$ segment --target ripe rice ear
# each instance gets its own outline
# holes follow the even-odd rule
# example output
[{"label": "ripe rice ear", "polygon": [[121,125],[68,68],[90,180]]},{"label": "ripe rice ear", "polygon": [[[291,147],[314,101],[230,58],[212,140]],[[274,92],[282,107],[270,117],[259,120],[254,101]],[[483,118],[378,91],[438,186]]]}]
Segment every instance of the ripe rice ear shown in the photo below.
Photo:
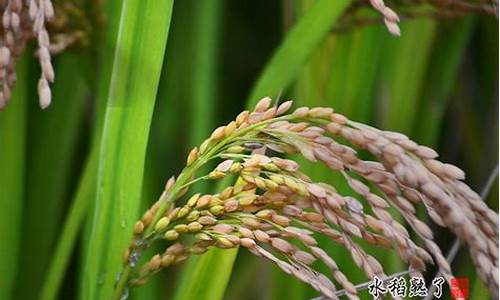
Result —
[{"label": "ripe rice ear", "polygon": [[[357,239],[362,239],[374,246],[395,250],[413,273],[423,273],[427,264],[435,263],[449,283],[453,277],[451,267],[435,242],[431,229],[416,216],[416,205],[425,207],[432,219],[448,228],[467,245],[478,272],[494,297],[498,286],[494,272],[498,267],[498,215],[483,204],[479,196],[460,180],[464,174],[457,168],[448,164],[428,163],[438,156],[431,148],[412,144],[404,134],[380,130],[361,123],[352,121],[328,108],[302,108],[290,114],[276,115],[275,107],[268,108],[271,102],[266,97],[256,104],[255,110],[241,117],[236,128],[225,132],[226,126],[218,127],[203,144],[197,158],[179,174],[176,180],[136,224],[132,241],[124,253],[123,269],[115,291],[115,298],[131,287],[141,285],[161,268],[159,261],[171,254],[175,265],[191,255],[204,253],[211,247],[231,249],[241,244],[255,255],[269,260],[285,272],[308,284],[326,297],[335,298],[336,288],[332,281],[303,262],[315,256],[328,267],[336,282],[346,290],[349,298],[358,299],[357,291],[352,283],[310,234],[314,232],[327,237],[350,252],[354,264],[369,278],[386,277],[382,264],[357,244]],[[287,144],[286,154],[301,152],[307,160],[317,163],[329,161],[328,156],[338,158],[344,166],[340,172],[336,167],[332,171],[341,173],[354,194],[367,199],[373,216],[366,212],[363,204],[353,197],[340,194],[335,187],[325,183],[316,183],[298,170],[290,171],[286,160],[266,155],[266,144]],[[229,175],[237,175],[239,180],[218,194],[203,196],[196,194],[173,210],[177,201],[189,191],[190,185],[198,180],[219,180]],[[172,244],[163,254],[159,253],[139,269],[137,265],[142,254],[154,241],[163,236]],[[384,200],[400,213],[416,235],[424,242],[424,249],[416,244],[400,220],[393,218],[388,212]],[[193,180],[204,162],[220,156],[227,159],[208,174]],[[362,160],[351,146],[369,151],[379,162]],[[234,146],[244,147],[243,152],[238,154],[225,151]],[[298,122],[307,124],[299,130],[291,131],[292,125]],[[199,222],[200,216],[210,216],[214,222]],[[269,116],[261,117],[262,111],[273,111]],[[329,132],[332,122],[339,127]],[[370,174],[378,174],[376,182],[372,180]],[[194,240],[184,238],[194,233]],[[314,155],[313,148],[323,150]],[[165,223],[163,216],[168,216],[169,224]],[[371,187],[355,177],[363,178]],[[176,224],[169,230],[170,220]],[[371,193],[381,193],[379,199]],[[301,247],[296,246],[292,241],[300,242]],[[411,201],[404,197],[411,194]]]}]

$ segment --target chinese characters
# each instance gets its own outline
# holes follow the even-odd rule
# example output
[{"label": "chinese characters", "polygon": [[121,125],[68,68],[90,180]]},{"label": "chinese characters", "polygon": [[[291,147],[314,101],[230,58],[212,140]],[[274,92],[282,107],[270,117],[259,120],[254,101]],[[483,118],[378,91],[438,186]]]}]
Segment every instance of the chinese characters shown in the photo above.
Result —
[{"label": "chinese characters", "polygon": [[[389,294],[393,297],[417,297],[419,298],[428,296],[429,291],[426,286],[424,278],[420,277],[414,277],[410,278],[408,288],[406,279],[403,277],[395,277],[385,281],[386,282],[375,276],[374,278],[368,287],[369,294],[373,296],[374,299],[382,298],[384,295]],[[433,279],[431,284],[436,288],[433,293],[434,299],[440,299],[443,295],[443,285],[446,280],[442,277],[437,277]]]}]

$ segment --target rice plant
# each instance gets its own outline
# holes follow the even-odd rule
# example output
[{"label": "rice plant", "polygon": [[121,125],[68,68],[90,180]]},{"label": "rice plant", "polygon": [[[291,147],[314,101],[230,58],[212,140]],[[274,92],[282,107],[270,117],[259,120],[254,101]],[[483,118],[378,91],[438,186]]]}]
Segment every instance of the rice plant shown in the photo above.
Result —
[{"label": "rice plant", "polygon": [[443,298],[498,299],[498,47],[498,1],[468,0],[397,1],[389,0],[175,1],[0,0],[2,21],[0,41],[0,299],[302,299]]}]

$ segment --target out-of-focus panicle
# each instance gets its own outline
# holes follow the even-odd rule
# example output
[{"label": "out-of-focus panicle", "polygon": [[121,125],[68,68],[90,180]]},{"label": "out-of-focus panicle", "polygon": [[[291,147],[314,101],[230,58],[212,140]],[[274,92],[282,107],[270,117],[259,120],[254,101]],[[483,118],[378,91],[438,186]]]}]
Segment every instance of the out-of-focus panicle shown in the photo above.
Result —
[{"label": "out-of-focus panicle", "polygon": [[[438,161],[435,150],[416,143],[401,133],[380,130],[370,126],[352,121],[326,107],[301,107],[287,114],[292,104],[291,100],[274,107],[270,98],[263,98],[253,110],[240,113],[235,120],[214,130],[210,137],[189,153],[185,168],[177,178],[170,178],[160,198],[134,226],[134,237],[123,257],[123,263],[131,277],[121,276],[119,286],[133,287],[145,283],[149,277],[163,268],[183,261],[190,255],[204,254],[211,246],[226,249],[242,246],[252,253],[273,263],[285,272],[308,284],[328,299],[338,299],[336,292],[341,288],[349,299],[359,299],[355,286],[344,274],[326,248],[315,239],[319,235],[324,236],[351,253],[352,263],[366,274],[367,278],[386,278],[384,267],[371,252],[372,248],[379,247],[397,253],[413,275],[421,275],[429,264],[435,264],[450,284],[453,274],[450,265],[435,241],[432,229],[417,213],[417,206],[422,207],[436,224],[448,228],[467,246],[478,273],[494,298],[498,298],[498,214],[488,208],[476,193],[463,182],[465,173],[455,166]],[[340,173],[353,193],[348,195],[342,194],[332,184],[313,181],[301,171],[298,163],[280,156],[299,153],[311,162],[322,163],[334,172]],[[199,180],[217,180],[230,176],[238,179],[217,194],[193,194],[183,201],[191,184]],[[154,241],[161,239],[168,244],[165,251],[154,256],[147,262],[140,266],[140,256]],[[209,173],[196,178],[195,172],[207,161],[217,157],[223,160]],[[324,274],[320,273],[315,262],[325,265],[330,272]],[[372,247],[361,247],[361,240]]]},{"label": "out-of-focus panicle", "polygon": [[30,19],[33,23],[32,28],[34,37],[37,39],[39,49],[38,50],[38,58],[41,69],[41,75],[38,84],[38,91],[40,107],[44,109],[50,105],[52,97],[49,83],[53,82],[55,77],[49,50],[50,44],[49,35],[45,25],[47,20],[54,18],[54,9],[51,0],[29,0],[29,15]]},{"label": "out-of-focus panicle", "polygon": [[14,87],[16,80],[16,62],[26,46],[27,41],[34,37],[37,41],[38,45],[38,49],[37,53],[42,72],[38,85],[39,102],[42,108],[46,108],[51,103],[51,92],[49,84],[54,81],[54,70],[52,66],[50,52],[49,53],[50,42],[49,35],[46,29],[46,22],[54,17],[54,9],[51,0],[31,0],[27,1],[19,0],[5,0],[0,2],[0,10],[2,13],[2,34],[0,37],[0,109],[4,108],[11,98],[11,92]]},{"label": "out-of-focus panicle", "polygon": [[[418,18],[447,19],[457,18],[474,14],[479,14],[498,18],[498,0],[481,0],[477,1],[473,0],[408,0],[404,1],[384,0],[360,0],[354,2],[350,9],[347,11],[343,20],[333,28],[334,32],[339,33],[344,31],[362,26],[373,25],[384,23],[390,34],[397,36],[401,36],[401,31],[399,26],[400,22]],[[383,17],[377,16],[373,17],[363,13],[357,15],[357,10],[361,8],[371,8],[377,11]]]},{"label": "out-of-focus panicle", "polygon": [[383,15],[385,24],[390,33],[396,36],[400,36],[401,34],[400,29],[398,24],[400,20],[399,17],[392,9],[385,5],[384,0],[370,0],[370,4],[378,11]]}]

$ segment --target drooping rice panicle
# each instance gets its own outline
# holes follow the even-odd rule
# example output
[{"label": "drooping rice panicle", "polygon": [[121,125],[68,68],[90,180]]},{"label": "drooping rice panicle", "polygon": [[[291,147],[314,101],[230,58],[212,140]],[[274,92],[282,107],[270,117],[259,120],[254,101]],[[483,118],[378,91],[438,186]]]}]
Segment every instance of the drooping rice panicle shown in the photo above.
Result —
[{"label": "drooping rice panicle", "polygon": [[[326,297],[336,299],[336,282],[350,299],[359,299],[354,285],[342,272],[335,262],[315,239],[314,234],[324,235],[351,253],[353,263],[365,273],[368,278],[386,277],[382,265],[358,243],[362,241],[374,246],[395,250],[414,275],[424,272],[427,264],[436,264],[449,283],[452,277],[451,267],[434,239],[432,229],[416,215],[416,206],[423,206],[434,223],[451,230],[468,247],[479,274],[494,296],[499,285],[496,273],[498,267],[498,215],[487,207],[476,193],[460,180],[465,178],[464,172],[452,165],[439,162],[435,151],[425,146],[419,145],[400,133],[385,131],[352,121],[328,108],[298,108],[292,113],[286,113],[292,105],[291,100],[274,107],[270,98],[263,98],[252,111],[244,111],[233,121],[216,129],[206,141],[189,153],[186,166],[177,178],[170,178],[160,198],[134,226],[134,239],[124,254],[124,270],[117,284],[117,291],[145,283],[149,277],[163,268],[184,261],[189,255],[205,253],[210,246],[224,249],[242,246],[257,256],[267,259],[289,274],[310,285]],[[340,172],[356,196],[341,195],[331,184],[313,181],[302,172],[295,161],[282,156],[300,154],[310,161],[324,164],[334,172]],[[235,181],[219,193],[206,195],[192,194],[184,201],[191,184],[200,180],[218,180],[232,176]],[[141,255],[157,240],[165,240],[169,246],[146,262],[141,261]],[[213,158],[222,160],[212,172],[197,177],[196,171]],[[326,265],[331,274],[318,273],[316,261]],[[389,210],[396,210],[408,224],[400,223]],[[366,159],[358,151],[370,153],[373,160]],[[418,238],[414,240],[405,225],[412,229]]]},{"label": "drooping rice panicle", "polygon": [[11,91],[15,85],[16,77],[15,69],[16,61],[26,46],[27,41],[32,38],[36,39],[38,46],[38,58],[41,69],[41,74],[38,84],[38,89],[39,101],[41,108],[45,108],[50,104],[52,96],[49,84],[54,81],[55,74],[51,61],[51,56],[49,51],[50,43],[49,35],[46,26],[46,22],[54,17],[54,9],[51,0],[31,0],[27,1],[17,0],[9,0],[0,2],[0,11],[2,11],[2,27],[3,31],[0,40],[0,81],[1,85],[0,102],[0,109],[3,109],[11,97]]},{"label": "drooping rice panicle", "polygon": [[401,34],[399,26],[398,27],[398,22],[400,21],[399,17],[392,9],[385,5],[384,1],[382,0],[370,0],[370,4],[378,11],[383,15],[385,24],[390,33],[396,36],[400,36]]}]

